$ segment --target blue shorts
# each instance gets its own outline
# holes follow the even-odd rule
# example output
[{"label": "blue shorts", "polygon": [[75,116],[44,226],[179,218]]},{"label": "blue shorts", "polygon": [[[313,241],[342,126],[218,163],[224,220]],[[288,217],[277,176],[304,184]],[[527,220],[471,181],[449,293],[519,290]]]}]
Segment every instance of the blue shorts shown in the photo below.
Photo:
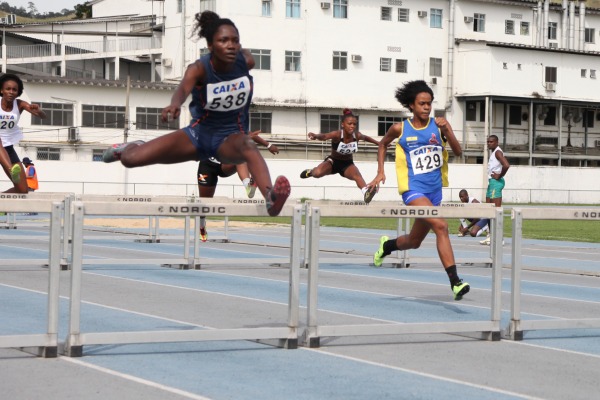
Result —
[{"label": "blue shorts", "polygon": [[438,189],[440,190],[434,192],[428,193],[423,193],[415,191],[410,190],[403,193],[402,196],[403,201],[406,205],[410,205],[410,202],[414,201],[414,200],[419,198],[424,197],[428,198],[434,206],[440,206],[442,199],[442,189]]},{"label": "blue shorts", "polygon": [[218,159],[217,152],[219,147],[228,136],[238,132],[233,132],[226,134],[212,134],[201,129],[201,125],[197,123],[194,123],[182,129],[190,139],[196,148],[198,159],[202,161],[213,157]]}]

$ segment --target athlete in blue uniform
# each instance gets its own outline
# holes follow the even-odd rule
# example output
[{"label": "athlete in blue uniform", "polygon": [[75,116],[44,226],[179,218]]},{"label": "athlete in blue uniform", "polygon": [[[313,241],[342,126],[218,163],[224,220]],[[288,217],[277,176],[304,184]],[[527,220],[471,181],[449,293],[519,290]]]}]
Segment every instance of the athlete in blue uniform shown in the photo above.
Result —
[{"label": "athlete in blue uniform", "polygon": [[378,145],[378,141],[356,130],[357,124],[357,119],[350,109],[344,109],[341,124],[341,129],[327,133],[316,134],[312,132],[308,132],[308,138],[312,140],[331,140],[331,154],[321,163],[316,168],[303,170],[300,176],[303,180],[310,177],[319,178],[337,173],[348,179],[353,180],[361,191],[365,202],[369,204],[376,192],[375,188],[368,187],[361,174],[353,161],[353,153],[358,152],[358,143],[361,139],[373,144]]},{"label": "athlete in blue uniform", "polygon": [[210,53],[188,66],[183,78],[171,100],[171,104],[162,110],[162,121],[179,117],[182,105],[191,93],[192,97],[191,109],[194,122],[188,126],[145,143],[136,142],[114,145],[105,152],[103,158],[105,162],[121,161],[124,166],[130,168],[162,163],[167,164],[196,160],[206,160],[213,157],[225,163],[238,164],[246,162],[253,178],[264,197],[269,215],[278,215],[290,193],[290,186],[286,177],[280,175],[273,186],[266,162],[247,132],[249,108],[253,91],[253,82],[248,70],[254,67],[254,60],[250,52],[241,48],[239,32],[231,20],[221,18],[213,11],[205,11],[196,15],[196,29],[200,38],[206,38]]},{"label": "athlete in blue uniform", "polygon": [[[432,90],[423,80],[406,82],[403,87],[397,89],[395,97],[405,107],[413,113],[413,118],[392,125],[379,144],[378,155],[378,174],[368,186],[377,186],[385,181],[384,162],[387,148],[393,140],[398,139],[396,147],[396,167],[399,191],[406,206],[439,206],[442,199],[442,187],[447,185],[447,162],[448,156],[445,148],[446,142],[450,145],[455,155],[459,156],[463,153],[450,125],[444,117],[431,118],[430,114],[434,97]],[[391,240],[386,235],[380,238],[380,247],[374,255],[374,264],[378,267],[382,265],[384,257],[397,250],[417,249],[431,229],[435,232],[438,253],[449,278],[455,300],[460,300],[470,289],[469,284],[461,280],[458,276],[446,220],[435,218],[417,218],[409,234]]]},{"label": "athlete in blue uniform", "polygon": [[18,76],[11,74],[4,74],[0,79],[0,97],[2,97],[0,111],[0,143],[2,146],[0,153],[0,162],[6,174],[11,180],[14,186],[4,192],[9,193],[27,193],[28,191],[24,169],[20,159],[14,148],[23,137],[23,133],[18,124],[21,115],[23,111],[27,111],[37,117],[42,119],[46,118],[46,114],[38,104],[31,104],[18,98],[23,93],[24,87],[22,80]]}]

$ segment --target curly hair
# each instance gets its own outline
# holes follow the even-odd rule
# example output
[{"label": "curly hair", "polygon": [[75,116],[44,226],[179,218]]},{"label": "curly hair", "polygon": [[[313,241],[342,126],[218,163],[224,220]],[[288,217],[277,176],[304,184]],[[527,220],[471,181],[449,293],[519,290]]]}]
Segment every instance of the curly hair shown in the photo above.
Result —
[{"label": "curly hair", "polygon": [[[17,83],[18,88],[18,92],[17,97],[21,96],[23,92],[24,88],[24,85],[22,81],[17,75],[11,74],[4,74],[0,79],[0,88],[3,88],[5,82],[9,81],[13,81]],[[2,97],[1,91],[0,93],[0,97]]]},{"label": "curly hair", "polygon": [[212,11],[204,11],[201,13],[196,13],[195,18],[196,22],[193,29],[193,33],[197,33],[199,38],[205,38],[210,46],[213,42],[213,38],[219,27],[223,25],[229,25],[233,27],[239,35],[239,32],[233,21],[227,18],[220,18],[219,15]]},{"label": "curly hair", "polygon": [[395,94],[395,98],[406,108],[410,109],[410,104],[414,103],[415,100],[418,94],[425,92],[430,94],[433,102],[434,96],[432,89],[428,86],[426,82],[422,80],[416,80],[407,82],[401,87],[397,88]]}]

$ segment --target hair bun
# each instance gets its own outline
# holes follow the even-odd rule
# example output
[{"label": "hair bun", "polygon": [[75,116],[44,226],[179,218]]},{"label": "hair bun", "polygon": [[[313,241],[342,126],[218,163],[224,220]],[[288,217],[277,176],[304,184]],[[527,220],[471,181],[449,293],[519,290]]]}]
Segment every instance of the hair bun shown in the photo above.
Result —
[{"label": "hair bun", "polygon": [[351,110],[349,108],[345,108],[343,111],[343,115],[351,115],[353,114]]}]

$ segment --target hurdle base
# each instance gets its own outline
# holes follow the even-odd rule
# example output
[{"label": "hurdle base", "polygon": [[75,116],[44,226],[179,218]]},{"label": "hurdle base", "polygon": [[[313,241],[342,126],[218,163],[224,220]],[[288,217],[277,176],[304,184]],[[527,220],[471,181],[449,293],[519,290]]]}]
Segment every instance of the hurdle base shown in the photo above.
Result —
[{"label": "hurdle base", "polygon": [[30,354],[40,357],[47,358],[56,358],[58,355],[58,348],[55,346],[36,346],[34,347],[20,347],[19,350],[24,352]]},{"label": "hurdle base", "polygon": [[2,229],[17,229],[17,227],[15,226],[2,226],[4,227],[0,227]]},{"label": "hurdle base", "polygon": [[134,242],[141,243],[159,243],[162,241],[159,239],[135,239]]},{"label": "hurdle base", "polygon": [[82,357],[83,355],[83,347],[84,346],[81,345],[77,346],[65,346],[63,352],[62,352],[65,356],[72,357]]},{"label": "hurdle base", "polygon": [[298,339],[294,338],[288,338],[284,339],[260,339],[254,340],[259,343],[275,347],[293,350],[298,348]]},{"label": "hurdle base", "polygon": [[70,270],[72,265],[65,260],[61,260],[59,264],[60,270],[63,271]]},{"label": "hurdle base", "polygon": [[161,264],[161,267],[165,268],[169,268],[185,270],[194,269],[201,269],[201,264],[196,264],[193,263],[189,264]]},{"label": "hurdle base", "polygon": [[320,337],[310,337],[312,338],[308,338],[308,340],[306,344],[308,348],[319,348],[320,346]]}]

